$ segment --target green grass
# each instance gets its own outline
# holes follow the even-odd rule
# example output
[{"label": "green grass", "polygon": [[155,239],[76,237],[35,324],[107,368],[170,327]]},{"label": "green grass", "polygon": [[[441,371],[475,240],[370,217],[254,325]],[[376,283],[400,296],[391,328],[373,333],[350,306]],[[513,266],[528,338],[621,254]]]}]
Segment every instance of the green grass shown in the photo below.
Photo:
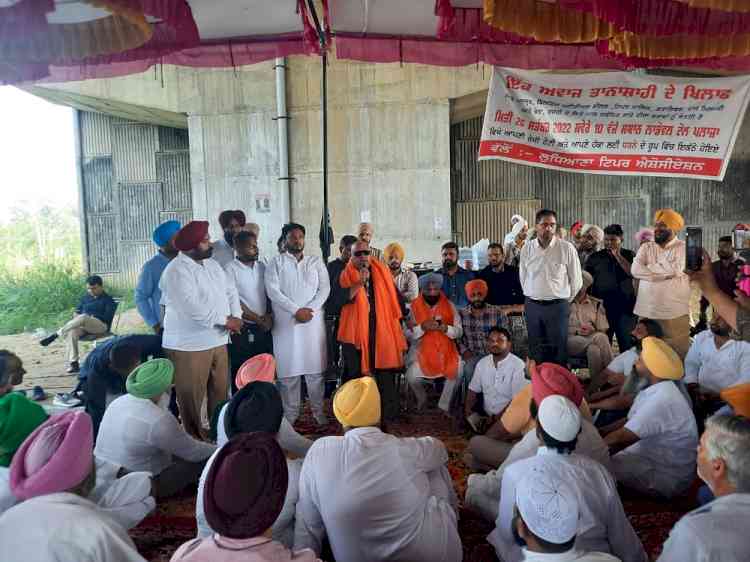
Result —
[{"label": "green grass", "polygon": [[[85,290],[85,275],[76,265],[57,262],[38,262],[32,267],[16,272],[0,272],[0,335],[5,335],[33,331],[40,328],[48,330],[55,329],[71,319],[74,310]],[[132,290],[120,290],[109,286],[108,291],[113,296],[123,298],[119,312],[134,307]]]}]

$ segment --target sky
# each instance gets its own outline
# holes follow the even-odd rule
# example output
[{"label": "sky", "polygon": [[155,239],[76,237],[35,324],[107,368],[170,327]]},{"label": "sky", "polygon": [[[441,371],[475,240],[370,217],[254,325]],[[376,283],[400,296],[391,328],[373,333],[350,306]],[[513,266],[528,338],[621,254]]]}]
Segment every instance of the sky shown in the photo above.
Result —
[{"label": "sky", "polygon": [[60,207],[76,208],[78,199],[75,160],[75,145],[72,108],[53,104],[11,86],[0,86],[0,187],[3,203],[0,207],[0,221],[5,222],[9,217],[9,209],[13,207],[23,207],[33,211],[45,205]]}]

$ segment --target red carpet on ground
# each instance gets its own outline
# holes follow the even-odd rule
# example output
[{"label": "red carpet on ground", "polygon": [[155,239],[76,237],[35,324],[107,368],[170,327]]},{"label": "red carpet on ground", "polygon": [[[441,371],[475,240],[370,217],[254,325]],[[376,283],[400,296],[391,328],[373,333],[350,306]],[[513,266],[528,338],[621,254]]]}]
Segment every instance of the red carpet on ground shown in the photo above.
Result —
[{"label": "red carpet on ground", "polygon": [[[195,536],[196,528],[194,515],[195,505],[195,490],[163,503],[137,527],[130,532],[141,554],[150,562],[167,562],[181,544]],[[630,520],[651,559],[656,559],[671,528],[682,515],[695,507],[695,489],[686,496],[671,502],[658,502],[627,492],[623,493],[623,503]],[[459,499],[463,498],[469,472],[462,459],[467,440],[465,435],[455,433],[450,420],[437,410],[429,410],[425,413],[409,415],[408,420],[390,425],[387,431],[400,437],[429,435],[439,438],[444,442],[449,453],[449,468]],[[492,547],[485,539],[494,526],[463,507],[460,512],[459,530],[464,550],[464,560],[468,562],[492,562],[498,560]],[[296,426],[298,431],[312,438],[339,433],[340,428],[333,419],[326,432],[321,432],[313,423],[307,410]]]}]

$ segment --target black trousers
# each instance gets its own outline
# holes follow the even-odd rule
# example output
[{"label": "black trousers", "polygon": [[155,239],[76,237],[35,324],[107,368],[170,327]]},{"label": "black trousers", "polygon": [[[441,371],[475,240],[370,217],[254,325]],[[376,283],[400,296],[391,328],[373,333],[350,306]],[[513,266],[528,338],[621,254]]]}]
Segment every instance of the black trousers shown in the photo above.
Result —
[{"label": "black trousers", "polygon": [[569,316],[569,302],[563,298],[550,301],[538,301],[527,298],[525,304],[529,345],[529,356],[538,363],[547,361],[556,363],[563,366],[567,365],[568,356],[567,351],[567,340]]},{"label": "black trousers", "polygon": [[[400,399],[396,383],[397,372],[393,371],[378,370],[374,370],[373,375],[376,381],[381,398],[381,416],[384,421],[392,421],[399,415],[400,407]],[[342,378],[342,384],[348,381],[362,376],[361,365],[361,353],[354,345],[346,343],[342,343],[342,352],[344,367],[344,372]]]},{"label": "black trousers", "polygon": [[264,353],[268,353],[273,354],[273,343],[272,336],[270,331],[264,331],[256,324],[251,324],[245,323],[240,334],[234,334],[230,336],[230,341],[228,348],[231,376],[230,381],[232,394],[236,393],[235,377],[237,372],[243,363],[252,357]]}]

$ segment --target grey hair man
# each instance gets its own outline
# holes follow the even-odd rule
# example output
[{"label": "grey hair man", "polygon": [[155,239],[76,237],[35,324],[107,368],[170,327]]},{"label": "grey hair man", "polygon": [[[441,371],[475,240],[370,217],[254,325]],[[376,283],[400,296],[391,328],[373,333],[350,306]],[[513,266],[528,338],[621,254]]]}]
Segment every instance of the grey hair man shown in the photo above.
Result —
[{"label": "grey hair man", "polygon": [[686,562],[710,560],[750,560],[750,542],[748,538],[750,515],[750,419],[740,416],[715,415],[708,420],[697,450],[697,474],[708,486],[716,499],[684,516],[672,530],[658,562]]}]

